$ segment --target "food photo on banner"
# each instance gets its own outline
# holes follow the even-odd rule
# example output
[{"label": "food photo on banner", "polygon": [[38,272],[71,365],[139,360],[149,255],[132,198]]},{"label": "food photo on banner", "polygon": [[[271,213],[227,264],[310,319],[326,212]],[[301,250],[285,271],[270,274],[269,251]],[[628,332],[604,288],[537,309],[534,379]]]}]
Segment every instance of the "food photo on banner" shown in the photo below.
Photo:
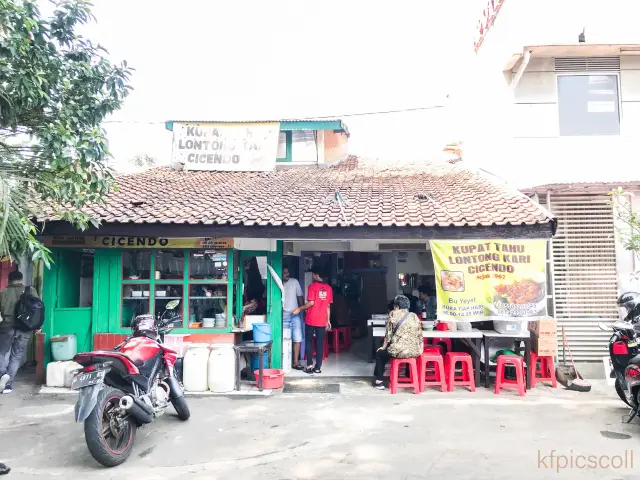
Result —
[{"label": "food photo on banner", "polygon": [[532,320],[547,317],[546,280],[546,240],[476,240],[474,241],[430,241],[435,271],[439,320],[456,321],[506,320],[517,318]]}]

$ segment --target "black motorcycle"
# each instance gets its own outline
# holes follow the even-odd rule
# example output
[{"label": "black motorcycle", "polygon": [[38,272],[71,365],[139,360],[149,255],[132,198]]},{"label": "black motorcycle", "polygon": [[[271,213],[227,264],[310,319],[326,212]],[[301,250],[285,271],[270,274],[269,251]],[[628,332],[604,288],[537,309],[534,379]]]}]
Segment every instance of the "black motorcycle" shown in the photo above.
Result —
[{"label": "black motorcycle", "polygon": [[639,413],[640,407],[640,349],[638,348],[636,328],[640,320],[640,294],[634,293],[624,293],[617,299],[624,319],[612,325],[598,323],[601,330],[613,332],[609,342],[609,350],[612,367],[611,377],[615,377],[615,387],[617,395],[632,409],[628,420],[629,423]]}]

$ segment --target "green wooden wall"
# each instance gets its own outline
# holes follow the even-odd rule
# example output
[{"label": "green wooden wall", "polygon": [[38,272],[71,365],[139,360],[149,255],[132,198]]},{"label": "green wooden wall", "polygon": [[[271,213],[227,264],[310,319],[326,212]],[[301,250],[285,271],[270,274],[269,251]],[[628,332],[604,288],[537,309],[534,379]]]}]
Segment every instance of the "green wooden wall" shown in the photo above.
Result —
[{"label": "green wooden wall", "polygon": [[[43,290],[43,299],[45,303],[45,323],[43,327],[47,340],[45,347],[45,364],[50,360],[50,336],[76,333],[79,351],[87,351],[93,348],[93,335],[97,333],[129,333],[129,328],[121,327],[122,261],[122,250],[114,249],[95,249],[92,307],[78,308],[80,269],[80,252],[62,249],[52,249],[53,265],[44,271]],[[272,326],[272,368],[281,368],[282,352],[282,294],[270,274],[267,275],[268,319]],[[229,251],[229,268],[228,297],[234,299],[229,304],[229,314],[242,309],[241,274],[234,282],[233,271],[235,267],[233,251]],[[261,252],[278,275],[282,276],[283,242],[279,241],[275,252]],[[188,306],[183,306],[185,313],[185,328],[174,329],[174,333],[230,333],[232,329],[232,318],[226,329],[188,329],[186,325],[188,317]]]},{"label": "green wooden wall", "polygon": [[45,364],[51,360],[50,341],[51,336],[75,334],[79,351],[86,351],[91,350],[93,345],[92,330],[92,307],[78,308],[80,277],[80,252],[53,250],[52,254],[53,262],[50,268],[43,271],[43,290],[42,295],[45,306],[45,321],[42,329],[46,333],[45,348]]},{"label": "green wooden wall", "polygon": [[[271,274],[267,275],[269,286],[268,290],[269,302],[268,322],[271,324],[272,338],[273,343],[272,348],[272,368],[282,368],[282,300],[282,294]],[[283,241],[277,241],[277,251],[268,253],[268,262],[282,280],[283,253]]]}]

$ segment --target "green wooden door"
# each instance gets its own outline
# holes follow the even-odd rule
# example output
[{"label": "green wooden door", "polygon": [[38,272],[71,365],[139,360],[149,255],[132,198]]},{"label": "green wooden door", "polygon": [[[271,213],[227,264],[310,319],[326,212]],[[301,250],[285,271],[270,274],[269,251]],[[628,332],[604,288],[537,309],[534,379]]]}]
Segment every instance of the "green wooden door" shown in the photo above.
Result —
[{"label": "green wooden door", "polygon": [[[272,344],[272,357],[271,364],[272,368],[281,368],[282,364],[282,294],[273,277],[267,267],[266,276],[266,302],[267,322],[271,324]],[[246,261],[253,257],[259,258],[259,266],[265,263],[271,266],[271,267],[281,279],[282,273],[282,242],[278,242],[278,247],[275,252],[259,251],[239,251],[239,278],[237,292],[236,312],[241,315],[243,299],[243,284],[245,280],[244,276],[244,265]]]}]

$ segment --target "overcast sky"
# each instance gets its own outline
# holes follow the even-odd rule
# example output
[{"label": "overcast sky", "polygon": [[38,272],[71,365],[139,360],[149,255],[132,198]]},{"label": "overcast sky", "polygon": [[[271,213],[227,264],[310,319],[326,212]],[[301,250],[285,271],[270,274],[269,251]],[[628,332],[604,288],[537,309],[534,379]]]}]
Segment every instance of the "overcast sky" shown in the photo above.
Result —
[{"label": "overcast sky", "polygon": [[[269,119],[335,115],[426,107],[443,104],[447,95],[464,79],[466,62],[473,52],[474,27],[485,3],[481,0],[423,0],[390,2],[355,0],[294,1],[186,0],[181,2],[152,0],[94,0],[97,24],[91,25],[87,34],[106,46],[114,60],[126,59],[136,70],[132,83],[134,90],[122,109],[106,125],[112,151],[118,162],[126,161],[137,153],[147,153],[165,162],[170,158],[171,138],[160,122],[170,119]],[[420,112],[384,115],[343,117],[351,132],[351,152],[367,156],[405,155],[455,140],[455,125],[443,109]]]}]

